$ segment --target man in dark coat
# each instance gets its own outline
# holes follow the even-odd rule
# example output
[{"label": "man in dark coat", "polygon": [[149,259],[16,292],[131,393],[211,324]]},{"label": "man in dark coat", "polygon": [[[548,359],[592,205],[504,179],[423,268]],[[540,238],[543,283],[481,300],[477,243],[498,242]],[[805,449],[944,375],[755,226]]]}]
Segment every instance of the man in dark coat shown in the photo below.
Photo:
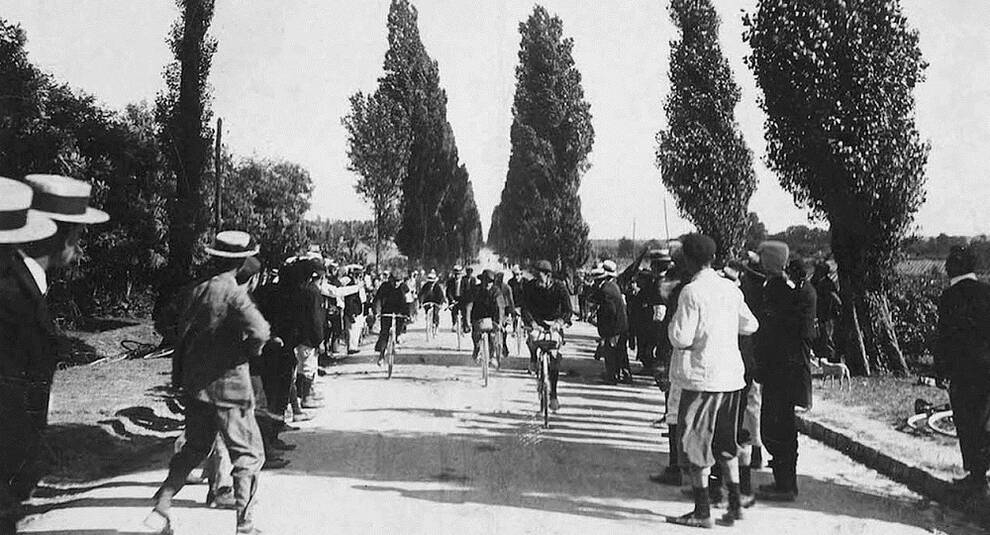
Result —
[{"label": "man in dark coat", "polygon": [[815,273],[811,281],[815,289],[818,299],[818,304],[816,308],[818,324],[818,336],[816,340],[815,349],[816,356],[825,358],[831,361],[835,358],[836,350],[834,340],[835,325],[841,313],[842,302],[837,285],[833,279],[832,266],[824,261],[815,266]]},{"label": "man in dark coat", "polygon": [[598,334],[604,351],[606,381],[612,384],[626,381],[631,382],[631,376],[626,348],[628,325],[625,302],[616,282],[616,266],[613,261],[607,260],[602,264],[601,282],[596,298],[598,304],[597,323]]},{"label": "man in dark coat", "polygon": [[39,454],[47,421],[50,390],[56,367],[55,327],[44,297],[48,289],[48,273],[71,264],[81,257],[79,243],[84,225],[104,222],[109,219],[106,213],[88,207],[91,185],[85,182],[55,175],[28,175],[24,183],[0,178],[0,534],[15,533],[17,521],[21,515],[20,502],[26,500],[42,475]]},{"label": "man in dark coat", "polygon": [[452,330],[456,331],[459,325],[464,332],[468,331],[467,320],[463,312],[465,306],[462,302],[468,290],[461,266],[457,264],[447,282],[446,291],[446,298],[449,303],[452,319]]},{"label": "man in dark coat", "polygon": [[763,442],[773,459],[774,484],[761,486],[757,494],[759,498],[772,501],[793,501],[798,493],[796,471],[798,448],[795,407],[810,405],[810,366],[806,351],[809,334],[807,325],[813,325],[814,311],[813,293],[798,290],[796,284],[787,278],[784,272],[789,253],[788,245],[781,242],[765,242],[759,247],[760,263],[767,278],[756,315],[761,326],[754,338],[754,357],[756,361],[756,379],[762,386],[761,433]]},{"label": "man in dark coat", "polygon": [[934,364],[939,377],[950,380],[949,393],[966,477],[956,482],[965,489],[979,495],[987,495],[986,473],[990,464],[990,285],[978,281],[974,273],[976,261],[975,256],[968,247],[954,247],[946,261],[946,271],[951,284],[942,294],[939,305],[939,315]]},{"label": "man in dark coat", "polygon": [[320,289],[320,280],[326,276],[326,268],[321,258],[299,260],[305,264],[302,269],[305,275],[293,298],[292,309],[288,312],[294,317],[294,325],[297,330],[294,351],[298,365],[296,370],[297,392],[302,409],[321,408],[323,404],[315,393],[313,386],[317,375],[318,361],[318,349],[325,339],[325,332],[328,327],[327,318],[326,301]]}]

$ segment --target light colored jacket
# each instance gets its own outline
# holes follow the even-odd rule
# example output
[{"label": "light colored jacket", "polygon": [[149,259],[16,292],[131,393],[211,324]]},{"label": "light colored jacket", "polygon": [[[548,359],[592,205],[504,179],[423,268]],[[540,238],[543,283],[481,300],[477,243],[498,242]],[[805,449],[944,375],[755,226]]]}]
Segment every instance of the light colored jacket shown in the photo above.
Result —
[{"label": "light colored jacket", "polygon": [[684,287],[679,297],[676,311],[668,328],[669,339],[674,349],[671,360],[670,376],[672,383],[686,390],[713,392],[729,392],[739,390],[745,386],[743,362],[738,344],[738,336],[753,334],[759,325],[757,320],[744,301],[742,292],[730,281],[719,276],[711,268],[706,268],[695,275],[690,283]]}]

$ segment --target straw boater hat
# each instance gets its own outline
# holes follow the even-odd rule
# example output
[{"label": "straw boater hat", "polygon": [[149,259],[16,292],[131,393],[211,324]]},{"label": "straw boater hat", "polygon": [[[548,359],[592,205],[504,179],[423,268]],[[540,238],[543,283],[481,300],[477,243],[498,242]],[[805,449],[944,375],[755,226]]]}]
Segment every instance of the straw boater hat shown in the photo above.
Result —
[{"label": "straw boater hat", "polygon": [[214,256],[226,258],[245,258],[257,255],[260,249],[250,234],[242,231],[229,230],[220,232],[216,235],[213,245],[205,248],[207,253]]},{"label": "straw boater hat", "polygon": [[611,260],[606,260],[601,264],[602,274],[603,277],[607,276],[616,277],[617,273],[617,266],[615,262]]},{"label": "straw boater hat", "polygon": [[106,222],[110,219],[107,213],[89,206],[92,188],[90,184],[81,180],[58,175],[35,174],[25,176],[25,181],[34,191],[32,207],[43,215],[55,221],[83,224],[94,224]]},{"label": "straw boater hat", "polygon": [[37,241],[54,235],[57,229],[56,224],[48,218],[31,208],[33,196],[33,192],[30,187],[16,180],[0,177],[0,244],[16,244]]}]

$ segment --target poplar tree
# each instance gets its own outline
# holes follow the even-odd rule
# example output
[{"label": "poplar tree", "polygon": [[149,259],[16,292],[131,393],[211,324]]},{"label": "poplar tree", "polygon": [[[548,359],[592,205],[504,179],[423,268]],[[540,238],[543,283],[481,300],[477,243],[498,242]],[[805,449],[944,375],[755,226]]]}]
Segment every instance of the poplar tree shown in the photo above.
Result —
[{"label": "poplar tree", "polygon": [[852,370],[861,374],[887,370],[902,374],[908,370],[894,333],[886,293],[899,248],[923,202],[925,174],[929,145],[921,139],[915,123],[915,88],[922,80],[925,67],[916,30],[911,29],[898,0],[823,0],[816,2],[759,0],[756,13],[746,18],[746,38],[753,50],[747,60],[763,93],[761,104],[766,114],[767,163],[794,200],[830,223],[832,252],[837,264],[843,304],[839,343]]},{"label": "poplar tree", "polygon": [[718,36],[720,22],[710,0],[672,0],[669,11],[674,22],[681,32],[681,39],[671,42],[670,63],[671,92],[666,99],[667,129],[658,133],[657,165],[661,168],[662,182],[674,198],[680,212],[703,233],[713,238],[718,248],[718,255],[724,258],[734,256],[744,244],[748,222],[748,204],[756,186],[751,152],[746,145],[734,116],[734,110],[740,99],[740,90],[732,77],[729,65],[720,48]]},{"label": "poplar tree", "polygon": [[588,226],[583,219],[578,191],[583,174],[589,167],[588,158],[594,139],[589,103],[585,101],[579,72],[572,57],[573,39],[564,37],[562,19],[551,15],[541,6],[536,6],[528,19],[519,26],[521,41],[511,131],[511,151],[506,179],[500,203],[495,209],[489,240],[501,255],[516,260],[536,260],[542,257],[563,266],[582,265],[589,255]]}]

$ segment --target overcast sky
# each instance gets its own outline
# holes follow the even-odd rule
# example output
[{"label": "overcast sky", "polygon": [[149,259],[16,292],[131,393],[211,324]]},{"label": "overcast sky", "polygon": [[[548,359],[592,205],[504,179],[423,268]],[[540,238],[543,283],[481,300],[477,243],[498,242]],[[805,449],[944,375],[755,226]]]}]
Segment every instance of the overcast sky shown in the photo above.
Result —
[{"label": "overcast sky", "polygon": [[[316,185],[311,214],[334,219],[368,218],[370,213],[353,191],[354,176],[346,170],[345,135],[339,119],[347,112],[347,96],[358,90],[372,91],[381,72],[386,45],[388,0],[218,0],[212,33],[220,42],[211,73],[215,114],[224,119],[223,141],[235,154],[288,159],[309,168]],[[664,125],[662,102],[668,91],[667,66],[670,40],[676,36],[663,2],[655,0],[558,0],[543,4],[563,19],[565,34],[575,39],[574,56],[592,112],[596,137],[589,170],[581,186],[584,216],[594,237],[631,236],[635,220],[637,238],[664,237],[663,191],[655,164],[655,132]],[[990,3],[985,0],[904,0],[907,16],[920,33],[924,56],[931,65],[917,94],[919,128],[933,146],[928,169],[928,200],[916,218],[922,234],[990,234],[990,183],[987,179],[987,144],[990,136]],[[430,55],[439,62],[441,84],[448,94],[448,116],[456,136],[461,159],[470,173],[486,233],[505,179],[519,37],[518,24],[532,11],[532,0],[415,0],[422,38]],[[165,39],[178,10],[167,0],[0,0],[0,17],[19,23],[27,31],[30,59],[62,80],[118,110],[131,101],[152,100],[163,84],[161,71],[170,58]],[[721,42],[744,94],[736,115],[756,158],[759,187],[750,204],[772,232],[807,221],[806,211],[797,208],[763,164],[763,119],[752,74],[742,62],[748,50],[742,39],[741,13],[752,10],[756,0],[716,1],[722,19]],[[668,201],[671,235],[690,229]]]}]

